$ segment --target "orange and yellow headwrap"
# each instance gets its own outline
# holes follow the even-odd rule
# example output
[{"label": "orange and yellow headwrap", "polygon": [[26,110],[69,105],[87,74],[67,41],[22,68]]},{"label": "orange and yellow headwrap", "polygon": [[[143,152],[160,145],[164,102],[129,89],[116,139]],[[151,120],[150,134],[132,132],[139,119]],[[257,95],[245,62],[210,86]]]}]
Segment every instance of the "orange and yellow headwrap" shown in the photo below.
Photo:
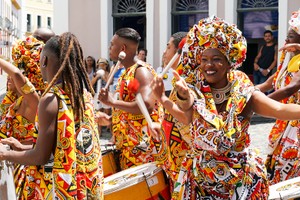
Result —
[{"label": "orange and yellow headwrap", "polygon": [[246,57],[247,45],[246,39],[242,36],[242,32],[233,24],[229,24],[222,19],[215,16],[210,17],[202,19],[190,29],[189,34],[188,32],[186,43],[183,48],[181,58],[181,62],[183,69],[182,74],[188,82],[193,82],[194,76],[194,70],[200,65],[201,59],[202,54],[205,49],[215,48],[221,51],[225,56],[233,69],[237,68],[242,64]]},{"label": "orange and yellow headwrap", "polygon": [[30,36],[25,39],[17,40],[14,45],[12,49],[12,58],[14,62],[14,65],[24,72],[23,73],[34,86],[35,86],[36,90],[40,91],[45,89],[45,86],[40,69],[40,65],[39,62],[40,58],[40,54],[44,45],[44,43],[43,42],[38,40],[32,36]]}]

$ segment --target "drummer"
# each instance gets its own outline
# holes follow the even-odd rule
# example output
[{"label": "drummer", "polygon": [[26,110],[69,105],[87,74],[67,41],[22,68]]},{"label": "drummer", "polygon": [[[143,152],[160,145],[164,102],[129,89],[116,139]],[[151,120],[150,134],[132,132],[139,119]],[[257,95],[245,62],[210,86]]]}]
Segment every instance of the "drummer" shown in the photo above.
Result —
[{"label": "drummer", "polygon": [[158,152],[164,152],[158,150],[155,145],[160,142],[150,136],[148,125],[135,100],[135,96],[134,91],[130,91],[129,85],[135,78],[139,83],[138,92],[142,95],[151,117],[154,122],[161,122],[162,118],[162,107],[157,105],[155,101],[150,97],[150,90],[149,86],[151,81],[156,74],[152,66],[146,63],[139,65],[134,61],[139,43],[141,37],[137,31],[131,28],[122,28],[117,30],[111,40],[111,44],[109,50],[109,56],[112,61],[118,61],[118,56],[121,51],[126,52],[126,57],[120,63],[125,67],[125,71],[121,76],[118,81],[116,92],[118,95],[118,99],[110,98],[111,94],[108,95],[108,90],[103,88],[102,89],[99,95],[99,100],[105,104],[112,107],[112,129],[113,139],[118,150],[120,150],[120,166],[121,170],[146,163],[152,162],[160,159]]}]

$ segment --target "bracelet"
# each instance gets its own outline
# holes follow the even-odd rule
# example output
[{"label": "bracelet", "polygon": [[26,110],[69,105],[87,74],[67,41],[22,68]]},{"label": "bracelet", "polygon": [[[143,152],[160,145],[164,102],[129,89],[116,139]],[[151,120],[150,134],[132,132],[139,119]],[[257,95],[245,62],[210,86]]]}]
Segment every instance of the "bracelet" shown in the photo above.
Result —
[{"label": "bracelet", "polygon": [[267,69],[268,73],[270,73],[270,69]]},{"label": "bracelet", "polygon": [[33,84],[29,81],[27,77],[25,77],[25,84],[21,87],[21,91],[25,94],[29,94],[34,92],[35,90],[35,88]]},{"label": "bracelet", "polygon": [[[191,98],[190,96],[186,99],[179,98],[181,97],[179,96],[177,90],[176,92],[176,102],[175,102],[181,109],[185,109],[185,108],[190,106],[191,105],[186,105],[187,103],[190,104],[191,102]],[[191,93],[188,94],[191,95]]]},{"label": "bracelet", "polygon": [[263,69],[259,67],[258,70],[261,72],[263,72]]}]

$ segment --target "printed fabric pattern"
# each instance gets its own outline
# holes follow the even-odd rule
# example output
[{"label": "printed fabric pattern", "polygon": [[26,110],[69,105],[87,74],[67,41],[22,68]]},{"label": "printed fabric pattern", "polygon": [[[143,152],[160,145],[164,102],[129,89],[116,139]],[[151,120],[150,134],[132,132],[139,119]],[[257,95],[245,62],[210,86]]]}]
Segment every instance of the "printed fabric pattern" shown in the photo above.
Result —
[{"label": "printed fabric pattern", "polygon": [[172,195],[172,199],[253,199],[268,199],[268,183],[266,177],[266,171],[262,159],[256,156],[255,151],[249,149],[250,141],[248,130],[250,119],[240,115],[253,92],[254,88],[249,78],[243,72],[236,70],[232,70],[228,78],[232,84],[231,89],[230,96],[227,103],[226,112],[218,113],[216,107],[209,85],[203,80],[197,81],[196,87],[192,88],[195,96],[193,120],[191,131],[192,140],[189,144],[192,149],[191,154],[187,154],[184,160]]},{"label": "printed fabric pattern", "polygon": [[[292,120],[288,121],[284,120],[276,120],[274,125],[271,130],[269,136],[269,152],[266,161],[266,165],[268,173],[268,177],[271,185],[296,177],[300,176],[300,162],[299,164],[300,156],[300,138],[299,127],[300,125],[299,120]],[[299,63],[296,70],[291,70],[289,63],[291,63],[290,58],[290,54],[284,52],[281,57],[280,64],[276,73],[273,81],[275,90],[277,90],[288,85],[291,81],[295,73],[297,73],[299,69]],[[285,99],[281,100],[281,103],[290,104],[300,104],[300,100],[299,91],[289,97]]]},{"label": "printed fabric pattern", "polygon": [[[123,170],[131,167],[140,165],[145,163],[157,161],[160,162],[165,159],[166,154],[166,150],[164,145],[161,146],[160,142],[153,139],[150,134],[148,124],[145,118],[142,114],[132,114],[113,107],[112,130],[115,141],[116,148],[121,151],[120,154],[120,168]],[[156,74],[154,69],[148,64],[144,63],[143,66],[136,64],[130,67],[120,76],[116,90],[117,95],[120,100],[127,102],[131,102],[135,101],[135,93],[129,90],[128,87],[129,83],[134,80],[135,76],[136,69],[139,67],[145,67],[155,76]],[[163,111],[161,105],[157,104],[152,113],[150,113],[153,122],[162,122],[163,116]]]},{"label": "printed fabric pattern", "polygon": [[[16,139],[21,142],[30,142],[34,143],[36,140],[35,135],[36,137],[36,130],[34,124],[30,122],[25,118],[21,115],[16,112],[23,100],[23,95],[14,101],[15,97],[12,93],[8,93],[3,101],[8,105],[10,105],[6,110],[4,115],[2,115],[2,119],[0,123],[0,138],[3,139],[10,137],[14,137]],[[17,199],[26,199],[26,195],[24,195],[24,187],[26,180],[26,171],[28,168],[28,166],[18,164],[14,164],[14,168],[13,173]]]},{"label": "printed fabric pattern", "polygon": [[52,91],[56,94],[59,99],[59,109],[57,119],[57,142],[55,152],[53,156],[53,160],[50,159],[49,163],[45,166],[35,166],[31,167],[28,176],[28,184],[35,190],[33,193],[35,199],[103,199],[103,181],[102,160],[101,154],[100,141],[94,118],[92,100],[92,96],[85,91],[84,95],[85,105],[85,109],[83,119],[80,123],[78,119],[74,119],[74,116],[69,97],[58,85],[52,87]]}]

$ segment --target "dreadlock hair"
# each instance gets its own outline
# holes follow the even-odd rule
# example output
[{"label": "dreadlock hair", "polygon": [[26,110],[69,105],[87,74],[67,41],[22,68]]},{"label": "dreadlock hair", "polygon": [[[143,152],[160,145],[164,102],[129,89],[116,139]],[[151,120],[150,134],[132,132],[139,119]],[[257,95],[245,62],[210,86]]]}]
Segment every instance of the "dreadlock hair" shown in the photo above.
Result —
[{"label": "dreadlock hair", "polygon": [[178,48],[178,46],[182,39],[187,36],[188,32],[177,32],[173,34],[170,36],[174,38],[173,42],[176,48]]},{"label": "dreadlock hair", "polygon": [[66,32],[59,36],[52,37],[46,44],[44,50],[47,50],[53,53],[59,60],[60,65],[58,70],[56,74],[51,81],[43,94],[44,95],[49,91],[52,86],[56,83],[58,78],[61,77],[62,85],[62,89],[69,91],[69,96],[71,101],[71,105],[74,111],[75,117],[77,117],[81,120],[83,116],[85,106],[83,94],[85,88],[94,95],[94,90],[93,90],[88,77],[87,72],[84,65],[82,49],[75,35],[69,32]]},{"label": "dreadlock hair", "polygon": [[138,32],[135,30],[131,28],[125,27],[127,28],[122,28],[117,30],[115,33],[115,35],[118,35],[119,37],[127,39],[132,41],[136,43],[137,44],[139,44],[139,42],[141,39],[141,38]]}]

